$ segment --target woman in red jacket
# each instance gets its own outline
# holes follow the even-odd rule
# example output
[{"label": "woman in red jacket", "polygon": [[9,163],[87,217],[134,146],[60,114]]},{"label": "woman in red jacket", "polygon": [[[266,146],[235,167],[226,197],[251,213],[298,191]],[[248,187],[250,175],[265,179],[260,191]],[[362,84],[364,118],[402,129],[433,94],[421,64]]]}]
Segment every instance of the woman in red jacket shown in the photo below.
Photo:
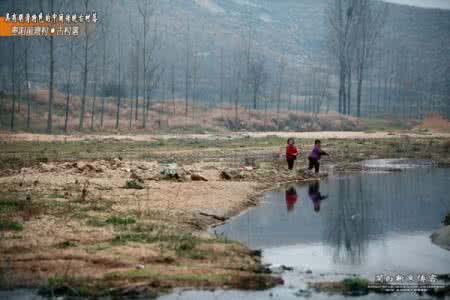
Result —
[{"label": "woman in red jacket", "polygon": [[294,163],[296,159],[298,154],[298,150],[296,146],[295,148],[295,142],[293,138],[289,138],[287,141],[286,152],[286,158],[288,165],[288,169],[291,170],[294,168]]}]

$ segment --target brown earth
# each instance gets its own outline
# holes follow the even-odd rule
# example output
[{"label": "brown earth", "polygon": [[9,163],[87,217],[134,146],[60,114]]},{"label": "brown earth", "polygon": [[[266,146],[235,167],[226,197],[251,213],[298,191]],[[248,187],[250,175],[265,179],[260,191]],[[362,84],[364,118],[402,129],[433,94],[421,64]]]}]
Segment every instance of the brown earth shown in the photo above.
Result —
[{"label": "brown earth", "polygon": [[[69,141],[25,141],[21,135],[3,141],[0,155],[0,209],[0,282],[2,287],[33,286],[44,286],[48,289],[87,295],[102,295],[107,291],[121,294],[138,293],[159,293],[174,287],[266,288],[281,282],[268,274],[257,255],[241,244],[205,233],[209,225],[219,223],[251,206],[258,205],[258,193],[290,181],[318,180],[304,173],[306,149],[311,147],[313,135],[306,135],[298,141],[302,157],[297,161],[297,172],[288,172],[278,154],[284,143],[284,137],[262,137],[250,133],[248,137],[218,140],[186,138],[144,143],[135,140]],[[372,139],[352,137],[347,139],[334,138],[336,133],[322,133],[323,147],[332,155],[324,158],[323,165],[327,170],[363,172],[360,160],[371,158],[422,158],[434,160],[443,165],[449,165],[449,138],[437,138],[433,135],[412,137],[402,134],[380,133],[380,137]]]},{"label": "brown earth", "polygon": [[446,118],[438,114],[429,113],[424,119],[417,127],[418,129],[427,130],[431,130],[436,132],[449,133],[450,131],[450,121]]}]

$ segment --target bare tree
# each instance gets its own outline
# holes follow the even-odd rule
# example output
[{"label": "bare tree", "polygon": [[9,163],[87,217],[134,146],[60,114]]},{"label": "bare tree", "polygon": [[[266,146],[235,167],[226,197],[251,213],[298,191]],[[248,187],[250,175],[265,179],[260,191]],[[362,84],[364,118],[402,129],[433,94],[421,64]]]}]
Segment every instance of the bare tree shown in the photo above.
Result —
[{"label": "bare tree", "polygon": [[155,24],[154,31],[152,39],[149,44],[148,36],[151,28],[151,20],[154,15],[156,7],[156,0],[142,0],[138,2],[138,10],[142,20],[142,48],[143,70],[144,96],[142,114],[143,114],[142,127],[146,128],[147,125],[148,111],[150,104],[150,94],[156,86],[156,82],[159,82],[158,73],[159,69],[159,65],[154,62],[154,56],[156,48],[158,44],[158,38]]},{"label": "bare tree", "polygon": [[368,68],[371,55],[373,49],[381,31],[387,12],[386,7],[388,6],[383,6],[383,8],[376,8],[382,5],[369,0],[360,0],[358,4],[358,17],[359,15],[358,25],[356,31],[356,66],[357,88],[357,116],[361,117],[361,101],[363,85],[366,69]]},{"label": "bare tree", "polygon": [[250,83],[253,99],[253,109],[256,110],[257,108],[257,100],[262,88],[265,83],[267,79],[267,75],[265,71],[265,62],[263,57],[255,59],[254,58],[250,65],[249,71],[249,75]]},{"label": "bare tree", "polygon": [[68,129],[68,123],[70,108],[71,91],[72,79],[73,58],[74,54],[74,42],[72,38],[71,38],[68,45],[69,49],[68,57],[67,68],[65,68],[66,72],[66,76],[65,93],[66,93],[65,98],[65,113],[64,128],[64,132],[67,133]]},{"label": "bare tree", "polygon": [[286,59],[284,55],[283,55],[280,60],[278,68],[277,88],[277,119],[279,119],[279,115],[281,106],[281,101],[283,88],[286,65]]},{"label": "bare tree", "polygon": [[29,45],[25,47],[24,52],[24,62],[25,82],[26,93],[27,103],[27,113],[26,128],[30,130],[31,116],[31,102],[30,91],[29,70],[29,55],[28,48],[29,50]]},{"label": "bare tree", "polygon": [[[89,68],[88,61],[88,56],[90,45],[90,36],[91,34],[88,29],[88,25],[84,25],[84,41],[83,56],[82,79],[82,94],[80,110],[79,129],[81,131],[84,125],[84,118],[86,102],[87,86]],[[89,0],[84,0],[84,7],[85,13],[88,13],[89,4]]]},{"label": "bare tree", "polygon": [[90,130],[93,131],[94,129],[95,108],[96,106],[97,87],[97,75],[98,65],[96,60],[94,67],[94,79],[93,92],[93,96],[91,105],[91,115]]},{"label": "bare tree", "polygon": [[[119,129],[120,116],[121,96],[122,92],[121,83],[122,83],[121,76],[122,76],[121,71],[122,50],[122,43],[120,43],[118,51],[118,74],[117,93],[117,100],[116,117],[115,130]],[[118,39],[120,42],[120,31],[119,29],[118,34]]]},{"label": "bare tree", "polygon": [[100,119],[100,127],[103,128],[104,118],[105,100],[106,96],[104,93],[106,86],[106,77],[107,55],[107,41],[109,29],[109,8],[108,5],[105,9],[106,11],[103,16],[100,22],[101,27],[102,45],[102,79],[101,86],[102,92]]},{"label": "bare tree", "polygon": [[15,121],[15,115],[16,93],[16,40],[12,38],[10,52],[11,62],[10,66],[11,78],[11,95],[12,99],[11,112],[10,129],[14,131]]},{"label": "bare tree", "polygon": [[185,97],[185,115],[187,118],[188,114],[189,97],[191,85],[191,64],[192,48],[190,34],[190,24],[188,24],[187,27],[186,39],[185,44]]},{"label": "bare tree", "polygon": [[171,76],[170,80],[171,80],[170,86],[172,103],[172,112],[174,116],[176,113],[175,98],[176,84],[175,71],[175,67],[173,63],[171,67],[171,72],[170,76]]},{"label": "bare tree", "polygon": [[330,47],[338,62],[339,84],[338,111],[341,113],[347,113],[347,80],[351,80],[348,73],[351,67],[349,61],[351,57],[350,52],[352,45],[353,32],[358,18],[355,18],[354,10],[359,0],[337,0],[331,2],[327,12],[329,26],[329,41]]},{"label": "bare tree", "polygon": [[[54,92],[54,84],[55,62],[55,46],[54,37],[52,33],[49,37],[46,37],[46,39],[49,43],[49,86],[48,107],[47,128],[47,132],[50,133],[52,132],[52,123]],[[50,12],[54,12],[55,10],[54,4],[54,0],[48,0],[48,8]],[[40,0],[39,5],[40,3],[41,10],[43,10],[43,0]]]}]

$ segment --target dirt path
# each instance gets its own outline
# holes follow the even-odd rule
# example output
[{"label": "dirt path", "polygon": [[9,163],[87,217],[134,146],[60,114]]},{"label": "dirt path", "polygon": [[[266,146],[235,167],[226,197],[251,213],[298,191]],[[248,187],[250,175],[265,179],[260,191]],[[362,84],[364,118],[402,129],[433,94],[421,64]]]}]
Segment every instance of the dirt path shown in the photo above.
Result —
[{"label": "dirt path", "polygon": [[321,132],[243,132],[223,134],[160,134],[126,135],[116,134],[118,135],[85,134],[63,135],[36,134],[26,133],[10,133],[6,132],[0,133],[0,141],[71,141],[94,140],[117,140],[142,141],[150,141],[160,139],[199,139],[204,140],[227,139],[235,139],[247,137],[262,138],[270,136],[286,137],[291,137],[307,139],[312,139],[316,138],[325,139],[372,139],[395,138],[406,136],[413,138],[450,138],[450,133],[436,132],[409,132],[405,131],[389,132],[379,131],[375,132],[351,131],[344,132],[340,131],[323,131]]}]

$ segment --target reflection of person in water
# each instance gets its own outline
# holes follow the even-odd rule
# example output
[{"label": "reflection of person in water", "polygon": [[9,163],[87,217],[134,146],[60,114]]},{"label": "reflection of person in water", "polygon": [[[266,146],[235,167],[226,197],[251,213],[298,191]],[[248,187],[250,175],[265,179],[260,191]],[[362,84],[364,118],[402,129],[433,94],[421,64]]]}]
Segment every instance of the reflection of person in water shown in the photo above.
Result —
[{"label": "reflection of person in water", "polygon": [[320,192],[320,185],[319,181],[317,181],[309,185],[308,194],[310,198],[313,203],[315,212],[319,212],[320,210],[320,202],[329,197],[326,195],[327,196],[322,196]]},{"label": "reflection of person in water", "polygon": [[298,198],[296,190],[294,187],[290,187],[286,190],[285,194],[285,198],[287,209],[288,212],[292,211],[296,202]]}]

